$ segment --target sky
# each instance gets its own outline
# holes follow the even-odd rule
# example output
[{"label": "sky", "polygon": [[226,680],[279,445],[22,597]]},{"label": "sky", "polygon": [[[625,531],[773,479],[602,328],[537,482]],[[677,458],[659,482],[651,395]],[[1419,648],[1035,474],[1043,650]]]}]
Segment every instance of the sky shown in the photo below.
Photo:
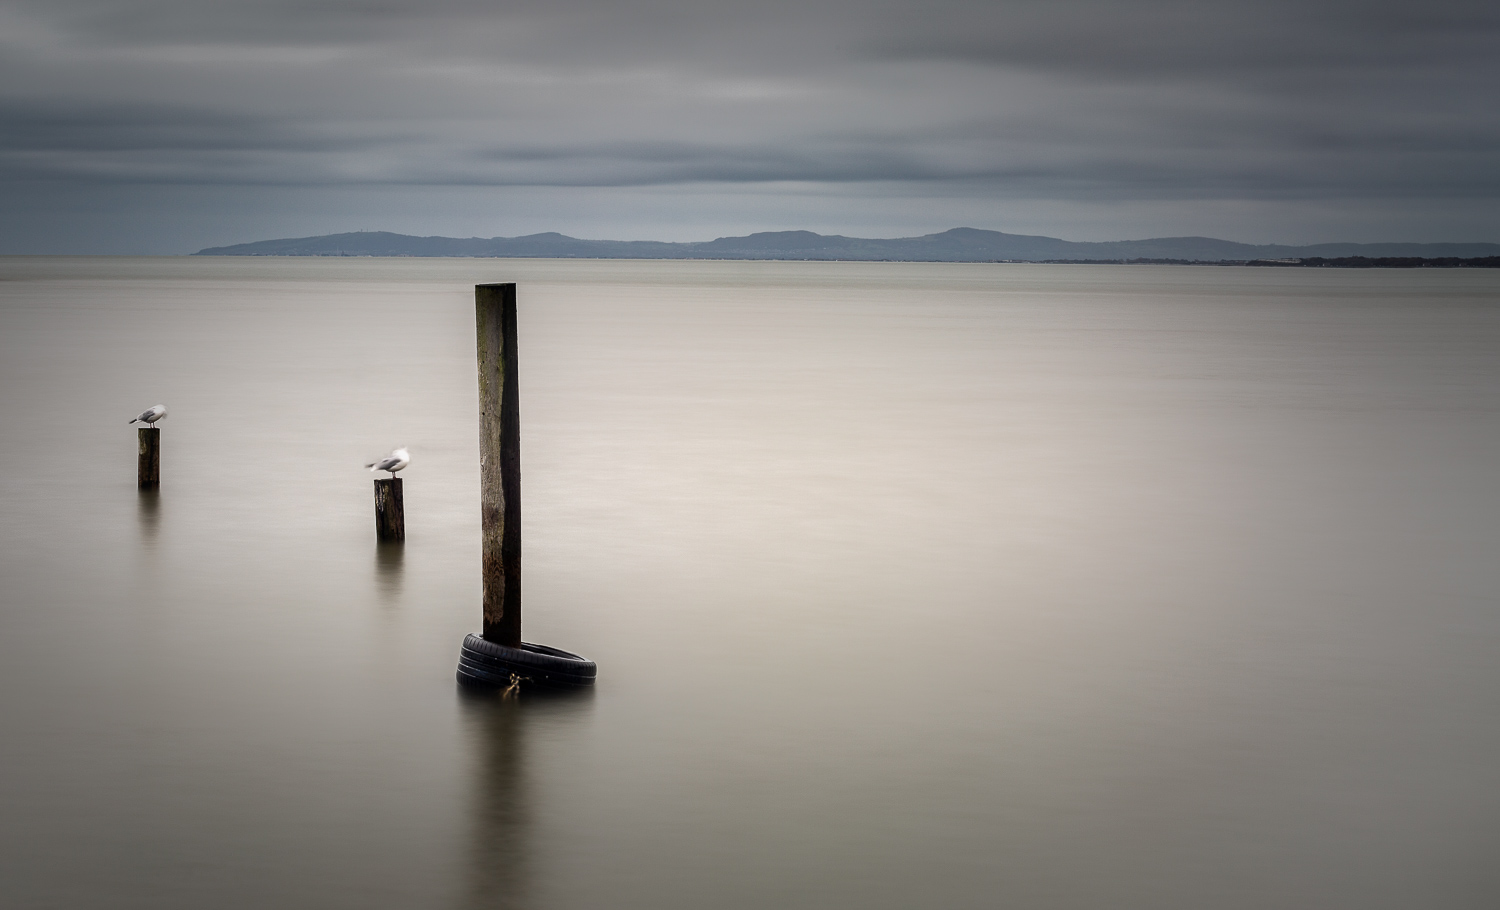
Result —
[{"label": "sky", "polygon": [[0,254],[180,254],[215,245],[358,230],[483,237],[553,232],[598,239],[704,240],[762,230],[803,229],[865,237],[913,236],[963,226],[1091,241],[1203,235],[1247,242],[1500,241],[1500,3],[1445,0],[1418,2],[1159,0],[761,0],[731,4],[704,0],[0,0]]}]

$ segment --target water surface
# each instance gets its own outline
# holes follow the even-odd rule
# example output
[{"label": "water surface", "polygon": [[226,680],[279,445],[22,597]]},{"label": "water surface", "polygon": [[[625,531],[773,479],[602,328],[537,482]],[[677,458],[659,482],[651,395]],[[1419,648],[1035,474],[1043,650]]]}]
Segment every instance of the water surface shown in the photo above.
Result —
[{"label": "water surface", "polygon": [[[956,264],[197,259],[0,259],[0,414],[8,428],[0,504],[0,902],[13,907],[608,908],[1490,908],[1500,902],[1500,355],[1500,273]],[[597,660],[598,690],[580,699],[465,697],[453,682],[459,641],[479,624],[477,421],[472,284],[519,281],[526,636]],[[368,459],[407,444],[405,546],[375,545]],[[160,494],[137,493],[131,414],[165,402]]]}]

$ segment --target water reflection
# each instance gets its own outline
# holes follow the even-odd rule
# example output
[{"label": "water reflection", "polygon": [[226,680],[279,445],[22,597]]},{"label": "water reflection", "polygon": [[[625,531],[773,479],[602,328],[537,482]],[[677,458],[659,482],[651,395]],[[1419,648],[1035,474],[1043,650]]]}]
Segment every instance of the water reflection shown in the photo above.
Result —
[{"label": "water reflection", "polygon": [[379,541],[375,551],[375,570],[377,591],[387,606],[393,606],[399,601],[403,580],[404,556],[404,541]]},{"label": "water reflection", "polygon": [[583,720],[592,708],[593,689],[568,691],[538,690],[512,693],[459,686],[472,760],[472,789],[469,801],[472,830],[469,870],[462,906],[476,910],[507,910],[532,906],[532,843],[543,808],[538,805],[537,788],[531,768],[543,764],[535,753],[540,746],[539,727]]},{"label": "water reflection", "polygon": [[137,519],[142,541],[150,545],[155,543],[158,531],[160,515],[160,491],[156,489],[141,489],[138,494]]}]

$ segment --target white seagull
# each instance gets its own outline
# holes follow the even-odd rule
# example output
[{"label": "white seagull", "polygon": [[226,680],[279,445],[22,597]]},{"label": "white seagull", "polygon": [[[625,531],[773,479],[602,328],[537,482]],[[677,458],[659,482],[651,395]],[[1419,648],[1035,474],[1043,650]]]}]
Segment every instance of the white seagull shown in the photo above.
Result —
[{"label": "white seagull", "polygon": [[365,465],[371,472],[382,471],[389,471],[393,479],[396,472],[402,470],[410,463],[410,455],[406,447],[399,447],[383,459]]},{"label": "white seagull", "polygon": [[149,425],[153,425],[159,420],[166,416],[168,411],[164,404],[158,404],[153,406],[128,422],[130,425],[139,422]]}]

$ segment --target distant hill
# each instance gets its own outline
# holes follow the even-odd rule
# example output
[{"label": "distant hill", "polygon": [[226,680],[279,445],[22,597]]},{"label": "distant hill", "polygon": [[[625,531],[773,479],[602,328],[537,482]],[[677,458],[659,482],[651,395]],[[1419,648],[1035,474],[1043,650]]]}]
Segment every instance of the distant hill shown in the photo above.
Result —
[{"label": "distant hill", "polygon": [[1306,246],[1254,245],[1203,237],[1181,237],[1109,242],[1072,242],[1044,236],[1018,235],[971,228],[957,228],[940,233],[899,239],[863,239],[801,231],[765,232],[701,242],[677,243],[646,241],[581,240],[553,232],[514,237],[476,238],[418,237],[386,232],[362,232],[266,241],[203,249],[196,256],[326,256],[671,259],[884,260],[971,262],[1072,260],[1177,260],[1205,262],[1319,258],[1328,260],[1352,257],[1474,258],[1500,256],[1500,243],[1331,243]]}]

